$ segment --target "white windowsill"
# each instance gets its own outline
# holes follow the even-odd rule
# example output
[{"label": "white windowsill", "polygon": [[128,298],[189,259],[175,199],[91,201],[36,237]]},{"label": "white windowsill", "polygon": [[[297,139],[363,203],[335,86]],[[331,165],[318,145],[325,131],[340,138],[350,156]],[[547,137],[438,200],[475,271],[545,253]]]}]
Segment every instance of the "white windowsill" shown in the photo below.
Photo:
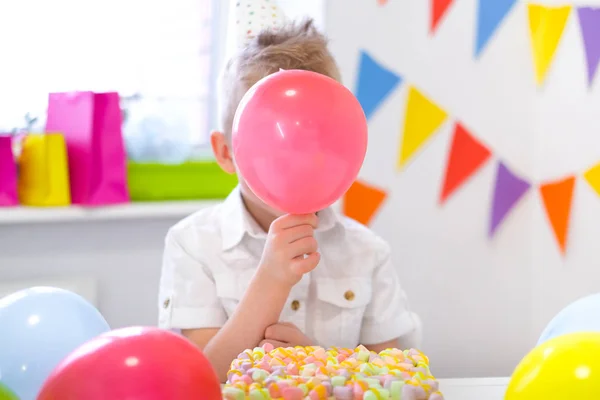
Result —
[{"label": "white windowsill", "polygon": [[0,208],[0,225],[72,222],[78,222],[112,220],[123,220],[157,218],[182,218],[204,208],[219,204],[220,200],[202,200],[196,201],[154,202],[128,204],[93,208],[76,206],[62,207],[10,207]]}]

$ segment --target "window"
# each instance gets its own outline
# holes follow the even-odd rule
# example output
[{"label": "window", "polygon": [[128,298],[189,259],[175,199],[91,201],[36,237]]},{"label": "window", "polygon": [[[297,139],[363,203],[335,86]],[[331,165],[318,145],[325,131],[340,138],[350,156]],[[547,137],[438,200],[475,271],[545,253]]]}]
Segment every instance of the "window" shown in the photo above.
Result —
[{"label": "window", "polygon": [[[161,117],[166,120],[164,127],[175,135],[184,135],[195,148],[207,143],[209,128],[216,125],[216,78],[224,60],[228,16],[230,0],[7,0],[0,3],[0,133],[25,127],[25,114],[39,118],[33,126],[35,131],[43,129],[48,92],[77,90],[118,91],[121,95],[129,122],[153,113],[159,113],[152,122]],[[324,0],[280,0],[279,4],[290,19],[308,14],[316,19],[318,26],[323,26]]]},{"label": "window", "polygon": [[48,92],[74,90],[117,91],[122,95],[125,108],[178,110],[186,122],[188,139],[195,145],[205,142],[208,135],[209,118],[213,112],[211,100],[216,27],[219,23],[214,5],[223,0],[18,0],[0,2],[0,131],[23,126],[25,113],[44,118]]}]

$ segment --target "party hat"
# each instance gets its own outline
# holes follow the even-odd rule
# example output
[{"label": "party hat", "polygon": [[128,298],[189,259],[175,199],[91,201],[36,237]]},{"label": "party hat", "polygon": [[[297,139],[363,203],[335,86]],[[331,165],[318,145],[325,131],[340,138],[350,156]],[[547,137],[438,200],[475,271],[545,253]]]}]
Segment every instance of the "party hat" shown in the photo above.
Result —
[{"label": "party hat", "polygon": [[227,52],[229,55],[248,45],[249,42],[261,31],[269,28],[275,30],[288,20],[276,0],[231,0],[230,3],[227,40]]}]

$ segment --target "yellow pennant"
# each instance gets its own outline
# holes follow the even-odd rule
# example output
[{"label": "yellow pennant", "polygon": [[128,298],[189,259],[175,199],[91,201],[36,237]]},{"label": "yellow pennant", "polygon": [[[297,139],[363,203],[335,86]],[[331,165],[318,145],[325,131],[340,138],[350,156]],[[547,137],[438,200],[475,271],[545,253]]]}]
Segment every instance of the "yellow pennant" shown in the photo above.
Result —
[{"label": "yellow pennant", "polygon": [[590,186],[594,189],[596,193],[600,196],[600,163],[598,163],[598,164],[588,170],[584,173],[584,177]]},{"label": "yellow pennant", "polygon": [[530,31],[535,71],[537,85],[541,85],[544,81],[555,54],[557,48],[564,31],[565,26],[571,11],[572,7],[571,5],[556,7],[551,7],[533,4],[528,4]]},{"label": "yellow pennant", "polygon": [[406,106],[405,117],[399,156],[397,162],[397,167],[400,168],[406,165],[409,160],[425,143],[438,129],[447,117],[447,113],[423,94],[415,88],[409,86],[408,98]]}]

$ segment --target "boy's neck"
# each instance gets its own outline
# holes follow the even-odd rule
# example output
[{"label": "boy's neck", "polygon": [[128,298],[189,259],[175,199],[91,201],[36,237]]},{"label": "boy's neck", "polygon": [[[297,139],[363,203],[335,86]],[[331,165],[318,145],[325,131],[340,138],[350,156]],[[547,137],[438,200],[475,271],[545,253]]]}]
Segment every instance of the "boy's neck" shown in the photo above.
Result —
[{"label": "boy's neck", "polygon": [[260,207],[254,204],[250,201],[247,201],[243,194],[241,194],[242,201],[247,210],[250,215],[262,229],[266,232],[268,232],[271,224],[277,217]]}]

